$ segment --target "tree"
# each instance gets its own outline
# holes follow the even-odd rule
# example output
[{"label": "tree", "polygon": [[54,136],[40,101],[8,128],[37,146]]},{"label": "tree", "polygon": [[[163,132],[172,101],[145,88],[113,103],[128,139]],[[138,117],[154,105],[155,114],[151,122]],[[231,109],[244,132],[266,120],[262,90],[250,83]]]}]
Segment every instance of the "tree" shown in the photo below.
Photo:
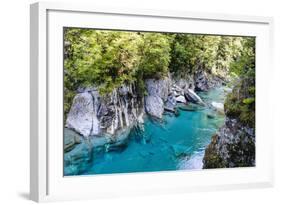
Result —
[{"label": "tree", "polygon": [[152,77],[160,78],[168,74],[169,68],[168,68],[170,60],[170,52],[171,50],[169,40],[169,36],[159,33],[141,33],[142,41],[140,48],[140,54],[141,58],[140,60],[139,69],[143,75],[144,78],[154,78]]},{"label": "tree", "polygon": [[238,37],[211,35],[159,33],[143,32],[108,31],[102,30],[71,28],[64,29],[64,103],[65,113],[69,110],[71,101],[76,91],[79,87],[84,87],[95,86],[99,88],[101,94],[109,93],[123,84],[136,83],[142,95],[145,91],[144,80],[148,78],[161,78],[172,72],[176,75],[184,78],[189,75],[193,75],[197,70],[202,69],[212,75],[225,77],[231,73],[238,75],[242,75],[246,73],[254,73],[255,63],[255,39],[250,37]]}]

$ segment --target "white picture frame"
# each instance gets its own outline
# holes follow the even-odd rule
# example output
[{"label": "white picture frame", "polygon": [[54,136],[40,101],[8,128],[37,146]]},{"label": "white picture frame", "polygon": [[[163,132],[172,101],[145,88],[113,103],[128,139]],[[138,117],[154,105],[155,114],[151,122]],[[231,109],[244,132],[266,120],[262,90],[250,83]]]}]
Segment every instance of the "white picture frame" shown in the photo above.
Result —
[{"label": "white picture frame", "polygon": [[[268,93],[265,84],[270,85],[268,70],[271,69],[273,38],[273,19],[269,17],[245,16],[224,14],[202,13],[179,11],[166,11],[114,8],[97,8],[93,5],[66,3],[53,3],[39,2],[31,5],[30,14],[30,119],[30,199],[36,201],[70,200],[75,199],[137,195],[142,194],[150,194],[229,189],[259,187],[268,187],[273,185],[273,136],[270,126],[272,115],[268,110],[262,108],[266,106],[270,106]],[[118,174],[93,176],[63,177],[62,166],[63,159],[62,154],[63,147],[62,124],[62,69],[63,65],[62,56],[62,29],[65,26],[109,29],[157,31],[185,32],[211,34],[238,35],[256,36],[256,79],[257,85],[256,122],[257,134],[256,149],[257,163],[255,168],[218,169],[199,171],[181,171],[146,173]]]}]

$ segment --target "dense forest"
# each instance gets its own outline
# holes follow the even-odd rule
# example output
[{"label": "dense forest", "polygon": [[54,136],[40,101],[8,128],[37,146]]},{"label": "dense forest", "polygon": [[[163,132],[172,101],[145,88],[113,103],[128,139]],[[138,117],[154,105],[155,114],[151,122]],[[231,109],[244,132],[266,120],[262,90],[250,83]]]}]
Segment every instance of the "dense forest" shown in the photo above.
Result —
[{"label": "dense forest", "polygon": [[[210,74],[225,80],[230,77],[254,75],[255,61],[255,39],[250,37],[204,35],[165,33],[139,32],[109,31],[73,28],[66,28],[64,31],[64,94],[64,113],[69,111],[75,92],[79,87],[98,86],[102,94],[108,93],[123,84],[133,83],[137,83],[140,92],[145,92],[144,85],[144,80],[150,78],[154,78],[158,79],[166,76],[170,73],[175,77],[183,77],[194,74],[199,69],[203,70]],[[254,102],[254,97],[244,100],[245,104]],[[239,105],[229,110],[239,109]]]}]

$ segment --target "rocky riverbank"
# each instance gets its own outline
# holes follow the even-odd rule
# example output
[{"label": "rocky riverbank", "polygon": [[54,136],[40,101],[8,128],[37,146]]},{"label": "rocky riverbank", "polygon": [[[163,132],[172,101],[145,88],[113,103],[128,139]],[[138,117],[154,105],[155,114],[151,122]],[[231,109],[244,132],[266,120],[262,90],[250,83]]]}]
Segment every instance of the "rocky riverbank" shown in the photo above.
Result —
[{"label": "rocky riverbank", "polygon": [[93,136],[114,135],[118,131],[129,129],[137,122],[143,122],[142,116],[147,113],[149,116],[161,119],[165,110],[168,111],[175,112],[176,106],[179,103],[186,104],[190,102],[192,103],[204,105],[204,103],[200,97],[195,93],[195,90],[204,90],[211,87],[211,83],[206,76],[201,74],[201,75],[195,74],[194,78],[190,77],[186,79],[175,79],[169,76],[161,79],[149,79],[145,80],[145,85],[146,93],[142,94],[138,93],[136,86],[133,84],[122,86],[105,95],[100,95],[98,87],[79,88],[73,100],[71,108],[67,115],[65,127],[73,130],[86,138]]},{"label": "rocky riverbank", "polygon": [[234,88],[232,92],[228,96],[225,103],[226,122],[212,138],[211,142],[205,151],[205,155],[203,160],[204,168],[216,168],[239,167],[248,167],[255,166],[255,86],[255,81],[253,76],[243,78]]},{"label": "rocky riverbank", "polygon": [[78,90],[66,119],[65,140],[64,148],[65,152],[64,161],[65,159],[65,175],[72,173],[77,174],[81,171],[85,170],[92,160],[92,153],[93,149],[106,151],[114,150],[114,147],[126,146],[128,137],[132,129],[142,129],[143,116],[147,115],[157,120],[161,120],[163,116],[164,112],[177,113],[178,105],[185,105],[192,103],[205,106],[203,100],[196,94],[195,90],[201,89],[202,90],[211,88],[215,85],[207,76],[205,73],[203,78],[201,73],[185,79],[180,78],[178,79],[170,76],[160,79],[146,79],[145,84],[146,91],[143,95],[138,92],[135,84],[124,85],[105,95],[100,95],[98,87],[82,88]]}]

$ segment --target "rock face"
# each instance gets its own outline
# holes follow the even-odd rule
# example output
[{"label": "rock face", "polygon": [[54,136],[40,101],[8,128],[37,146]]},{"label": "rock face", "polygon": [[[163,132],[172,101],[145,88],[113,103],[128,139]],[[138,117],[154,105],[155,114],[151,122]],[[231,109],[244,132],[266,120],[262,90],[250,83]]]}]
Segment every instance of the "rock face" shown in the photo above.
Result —
[{"label": "rock face", "polygon": [[145,109],[148,114],[153,117],[161,119],[164,111],[164,102],[168,101],[168,96],[170,92],[170,87],[171,83],[170,78],[166,77],[167,78],[155,80],[157,79],[149,79],[145,82],[147,93],[148,94],[145,98]]},{"label": "rock face", "polygon": [[[193,76],[188,79],[171,80],[169,76],[162,79],[149,79],[145,81],[147,94],[144,98],[143,94],[138,94],[137,90],[133,84],[122,86],[105,95],[100,95],[98,87],[79,88],[66,119],[64,135],[64,175],[73,175],[81,173],[89,167],[92,161],[93,152],[99,151],[108,152],[114,150],[118,150],[123,147],[127,147],[128,138],[131,130],[137,129],[140,134],[140,139],[143,140],[142,131],[143,127],[143,116],[145,112],[149,115],[161,120],[164,111],[172,112],[176,117],[178,112],[177,107],[178,103],[183,104],[187,104],[190,102],[204,105],[203,101],[194,91],[194,85]],[[176,156],[185,156],[188,154],[180,147],[173,147]],[[150,136],[146,136],[145,141],[150,141]],[[193,105],[191,103],[187,106]]]},{"label": "rock face", "polygon": [[241,125],[237,120],[233,119],[227,119],[225,125],[221,128],[217,134],[213,136],[211,142],[205,151],[205,155],[203,160],[203,164],[204,164],[203,168],[215,168],[238,167],[244,167],[255,166],[255,137],[253,128],[247,128]]},{"label": "rock face", "polygon": [[147,79],[145,82],[147,92],[149,96],[156,96],[160,97],[163,101],[166,101],[168,97],[170,90],[171,82],[169,77],[164,77],[166,78],[155,80],[157,79]]},{"label": "rock face", "polygon": [[93,136],[97,135],[108,134],[113,135],[117,131],[132,126],[139,117],[143,112],[143,99],[137,95],[136,91],[133,85],[127,85],[114,90],[110,93],[104,96],[100,95],[97,88],[92,88],[80,89],[80,93],[75,96],[72,106],[66,120],[66,127],[74,130],[79,133],[85,137]]},{"label": "rock face", "polygon": [[183,79],[184,78],[177,78],[173,79],[173,85],[175,85],[179,88],[183,90],[187,89],[191,89],[193,90],[195,89],[195,85],[194,78],[191,76],[187,76]]},{"label": "rock face", "polygon": [[[206,149],[203,161],[204,165],[203,168],[212,168],[235,167],[248,167],[255,166],[255,86],[254,74],[243,78],[233,89],[226,99],[224,106],[226,117],[225,124],[220,129],[217,134],[213,136],[211,142]],[[217,105],[212,104],[215,107],[222,107]]]},{"label": "rock face", "polygon": [[177,103],[176,98],[174,94],[175,93],[172,93],[169,95],[164,107],[165,110],[171,112],[175,112],[175,110]]},{"label": "rock face", "polygon": [[196,72],[194,76],[195,86],[195,90],[198,91],[207,91],[209,88],[208,80],[207,75],[204,70],[200,70]]}]

